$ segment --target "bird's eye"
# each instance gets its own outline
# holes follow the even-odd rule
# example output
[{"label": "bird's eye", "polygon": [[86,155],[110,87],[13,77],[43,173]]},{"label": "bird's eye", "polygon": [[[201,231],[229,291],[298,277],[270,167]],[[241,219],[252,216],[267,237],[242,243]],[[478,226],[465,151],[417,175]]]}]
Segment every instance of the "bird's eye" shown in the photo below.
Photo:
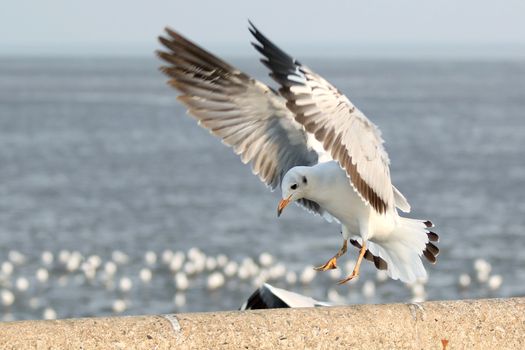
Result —
[{"label": "bird's eye", "polygon": [[293,186],[292,184],[290,188],[293,190],[297,189],[297,184],[293,184]]}]

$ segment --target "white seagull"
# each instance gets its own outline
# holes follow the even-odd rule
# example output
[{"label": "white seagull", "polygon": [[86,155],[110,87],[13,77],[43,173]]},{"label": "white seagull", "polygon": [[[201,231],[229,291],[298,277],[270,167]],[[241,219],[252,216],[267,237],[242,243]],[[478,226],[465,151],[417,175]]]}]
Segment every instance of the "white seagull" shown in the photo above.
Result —
[{"label": "white seagull", "polygon": [[329,220],[341,223],[343,244],[339,251],[317,270],[323,271],[336,268],[337,259],[347,251],[347,241],[359,249],[359,255],[353,273],[338,283],[344,283],[357,276],[363,258],[372,261],[378,269],[385,269],[391,278],[410,283],[427,277],[420,255],[435,263],[439,250],[432,242],[438,242],[438,235],[428,230],[433,224],[429,221],[400,217],[396,209],[409,213],[410,206],[405,198],[391,183],[388,156],[385,150],[379,129],[338,90],[328,82],[274,45],[251,24],[250,30],[258,42],[252,45],[265,57],[261,60],[271,71],[270,76],[281,85],[279,93],[201,48],[173,30],[166,29],[167,37],[158,37],[167,51],[158,51],[158,56],[169,64],[160,69],[170,77],[169,84],[181,92],[178,98],[202,127],[219,137],[239,155],[244,163],[251,163],[252,171],[273,190],[279,186],[282,190],[282,199],[277,207],[279,216],[288,203],[295,201],[310,211]]},{"label": "white seagull", "polygon": [[255,291],[252,294],[241,306],[239,310],[273,309],[271,308],[296,308],[313,307],[332,306],[333,304],[328,302],[318,301],[312,298],[293,292],[275,287],[267,283],[265,283]]}]

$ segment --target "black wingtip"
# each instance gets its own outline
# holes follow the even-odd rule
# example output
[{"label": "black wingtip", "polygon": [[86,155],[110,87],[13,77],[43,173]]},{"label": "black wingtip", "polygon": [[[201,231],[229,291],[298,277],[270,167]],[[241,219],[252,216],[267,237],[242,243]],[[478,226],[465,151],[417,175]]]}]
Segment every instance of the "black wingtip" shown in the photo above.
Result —
[{"label": "black wingtip", "polygon": [[[263,62],[270,70],[274,72],[291,71],[295,70],[296,66],[301,64],[299,62],[280,48],[257,29],[253,23],[249,21],[251,26],[249,29],[255,40],[256,41],[251,42],[252,46],[263,56],[267,59],[268,63]],[[277,81],[280,83],[284,83],[284,79],[283,81]]]},{"label": "black wingtip", "polygon": [[260,309],[283,308],[290,308],[290,306],[276,295],[265,285],[263,285],[256,290],[241,307],[240,310],[253,310]]},{"label": "black wingtip", "polygon": [[249,31],[253,34],[251,35],[256,35],[256,33],[260,33],[260,32],[254,24],[249,18],[248,20],[249,28],[248,26]]},{"label": "black wingtip", "polygon": [[278,47],[270,41],[249,19],[248,21],[250,25],[249,29],[251,33],[262,47],[267,47],[269,46],[274,47]]}]

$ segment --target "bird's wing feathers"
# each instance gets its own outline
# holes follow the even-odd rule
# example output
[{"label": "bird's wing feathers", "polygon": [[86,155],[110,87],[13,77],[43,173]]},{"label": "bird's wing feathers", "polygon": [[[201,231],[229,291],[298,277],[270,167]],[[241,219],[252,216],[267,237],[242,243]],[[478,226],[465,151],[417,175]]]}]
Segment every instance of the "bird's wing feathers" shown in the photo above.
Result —
[{"label": "bird's wing feathers", "polygon": [[395,204],[397,208],[406,213],[408,213],[411,211],[411,207],[407,200],[401,192],[394,186],[393,187]]},{"label": "bird's wing feathers", "polygon": [[291,57],[271,42],[252,25],[250,30],[258,42],[253,45],[265,58],[261,60],[271,71],[271,77],[281,85],[280,93],[287,99],[287,106],[295,115],[296,121],[303,125],[307,132],[314,134],[316,138],[346,172],[353,187],[365,202],[369,204],[379,213],[384,213],[394,208],[394,194],[390,178],[389,159],[384,147],[379,129],[341,93],[333,86],[324,79]]},{"label": "bird's wing feathers", "polygon": [[303,127],[295,121],[285,105],[285,101],[268,87],[245,74],[171,30],[167,29],[168,38],[159,37],[168,52],[158,52],[159,56],[169,64],[161,70],[172,79],[168,82],[182,93],[178,98],[188,109],[189,113],[197,119],[200,125],[219,137],[239,155],[244,163],[251,162],[253,172],[272,189],[276,189],[284,175],[291,167],[299,165],[312,165],[317,163],[317,153],[307,147],[306,136]]},{"label": "bird's wing feathers", "polygon": [[[172,79],[168,82],[182,93],[178,98],[188,109],[189,113],[197,119],[200,125],[219,137],[239,155],[244,163],[251,163],[252,171],[273,190],[281,184],[282,178],[290,168],[300,165],[315,165],[318,160],[318,154],[308,143],[308,136],[303,126],[295,121],[292,114],[285,105],[286,101],[267,86],[233,67],[172,30],[166,29],[167,36],[158,38],[167,51],[159,51],[158,55],[168,64],[160,69]],[[326,217],[328,215],[316,202],[306,201],[302,203],[305,208]]]},{"label": "bird's wing feathers", "polygon": [[331,306],[333,305],[331,303],[318,301],[312,298],[286,290],[275,287],[269,284],[265,283],[254,292],[245,303],[241,306],[240,310],[282,308],[295,308],[308,307]]}]

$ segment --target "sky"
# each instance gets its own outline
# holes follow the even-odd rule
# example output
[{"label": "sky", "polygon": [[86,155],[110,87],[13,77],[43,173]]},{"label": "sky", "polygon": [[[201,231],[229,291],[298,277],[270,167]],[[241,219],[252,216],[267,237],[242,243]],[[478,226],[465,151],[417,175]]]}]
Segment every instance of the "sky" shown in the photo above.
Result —
[{"label": "sky", "polygon": [[221,55],[244,56],[253,52],[248,43],[250,39],[246,20],[251,19],[263,32],[278,44],[298,53],[322,56],[337,54],[350,56],[415,55],[444,56],[451,55],[504,56],[525,57],[525,0],[437,0],[433,1],[415,0],[324,1],[268,0],[261,1],[195,0],[186,1],[166,0],[89,0],[13,0],[0,3],[0,55],[92,55],[96,56],[127,55],[147,56],[158,46],[156,39],[165,26],[170,26],[209,49]]}]

